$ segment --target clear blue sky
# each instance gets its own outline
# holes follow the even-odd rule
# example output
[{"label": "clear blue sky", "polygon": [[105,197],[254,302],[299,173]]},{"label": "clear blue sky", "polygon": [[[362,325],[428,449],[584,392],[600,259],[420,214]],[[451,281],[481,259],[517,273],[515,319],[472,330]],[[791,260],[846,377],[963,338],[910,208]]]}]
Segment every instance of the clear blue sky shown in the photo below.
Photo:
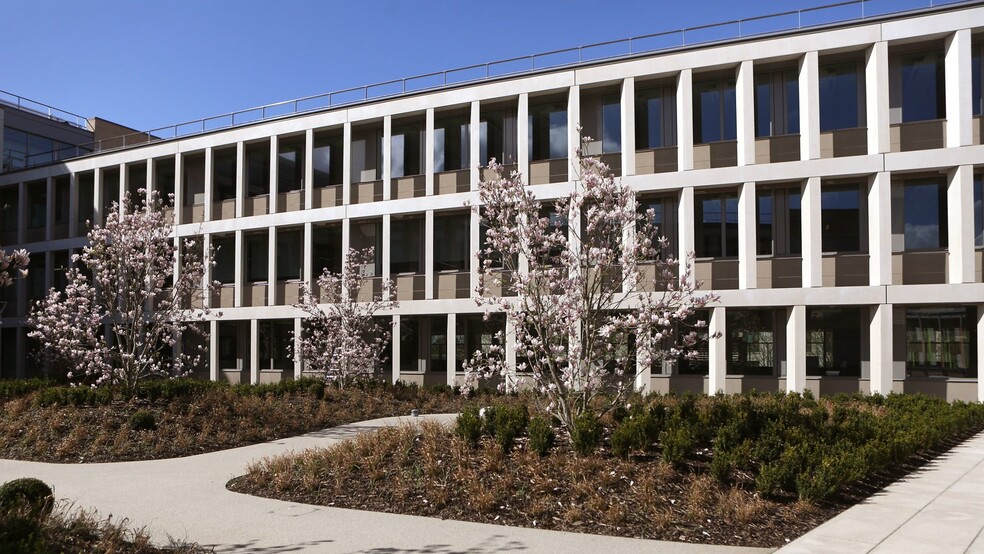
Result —
[{"label": "clear blue sky", "polygon": [[[6,2],[2,10],[3,62],[0,66],[0,89],[87,116],[98,116],[143,130],[269,103],[412,75],[566,47],[831,3],[826,0],[574,0],[547,3],[535,0],[347,1],[246,0],[238,1],[157,0],[61,1]],[[904,5],[925,6],[930,0],[873,0],[871,11]]]}]

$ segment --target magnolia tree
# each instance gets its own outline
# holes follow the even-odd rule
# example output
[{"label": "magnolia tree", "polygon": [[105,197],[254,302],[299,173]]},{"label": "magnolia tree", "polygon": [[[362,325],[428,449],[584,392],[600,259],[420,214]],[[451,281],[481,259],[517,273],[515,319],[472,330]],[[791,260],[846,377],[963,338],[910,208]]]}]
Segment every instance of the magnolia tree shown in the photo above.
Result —
[{"label": "magnolia tree", "polygon": [[385,351],[391,335],[391,327],[379,323],[375,317],[380,311],[396,307],[397,303],[393,298],[394,287],[391,281],[381,281],[381,294],[372,294],[364,301],[359,301],[359,293],[374,283],[361,269],[374,263],[374,252],[371,247],[363,250],[352,249],[348,251],[341,274],[334,273],[325,268],[317,280],[317,293],[305,287],[302,291],[302,303],[295,305],[307,314],[300,337],[295,337],[295,351],[305,362],[307,369],[320,375],[328,382],[344,387],[376,375],[385,357]]},{"label": "magnolia tree", "polygon": [[717,298],[712,294],[697,294],[689,259],[682,262],[670,253],[667,240],[657,236],[652,211],[640,212],[632,190],[610,176],[607,165],[578,153],[580,174],[571,193],[550,205],[539,201],[515,171],[507,176],[493,159],[490,167],[499,177],[480,183],[480,206],[475,207],[487,229],[485,246],[477,255],[481,258],[480,303],[504,313],[514,341],[518,363],[515,369],[506,362],[503,336],[490,350],[476,352],[464,366],[470,381],[498,376],[502,387],[514,387],[520,378],[530,380],[545,409],[570,430],[576,418],[590,406],[603,412],[619,404],[634,384],[631,344],[634,339],[639,352],[636,372],[662,359],[675,360],[697,357],[698,341],[707,339],[706,322],[698,317],[698,311]]},{"label": "magnolia tree", "polygon": [[26,250],[18,249],[7,255],[4,249],[0,248],[0,287],[6,287],[12,285],[14,280],[18,278],[26,277],[28,271],[27,267],[30,261],[29,255]]},{"label": "magnolia tree", "polygon": [[[205,268],[212,263],[212,255],[193,240],[183,240],[180,248],[176,247],[171,224],[160,209],[132,209],[127,195],[121,205],[113,204],[105,225],[92,227],[87,236],[89,244],[73,257],[73,267],[66,272],[67,285],[62,293],[52,288],[47,297],[33,306],[28,322],[31,328],[29,336],[39,341],[44,362],[67,368],[69,380],[75,384],[119,386],[126,394],[132,394],[138,382],[146,378],[183,376],[198,362],[200,353],[173,353],[172,348],[186,332],[200,332],[195,324],[210,313],[201,300],[214,286],[204,282]],[[159,208],[156,198],[152,205]],[[181,270],[175,273],[176,263]]]}]

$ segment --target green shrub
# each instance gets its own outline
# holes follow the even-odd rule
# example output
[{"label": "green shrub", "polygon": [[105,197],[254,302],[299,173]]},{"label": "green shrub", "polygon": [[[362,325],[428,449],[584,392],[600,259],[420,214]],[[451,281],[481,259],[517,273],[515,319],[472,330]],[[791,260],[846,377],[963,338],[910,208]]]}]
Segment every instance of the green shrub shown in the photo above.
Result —
[{"label": "green shrub", "polygon": [[721,484],[726,484],[730,478],[731,472],[733,467],[732,456],[731,452],[715,451],[714,455],[709,465],[709,471],[714,478]]},{"label": "green shrub", "polygon": [[512,406],[504,405],[496,405],[486,411],[485,416],[488,434],[492,436],[504,451],[508,452],[512,447],[516,438],[522,434],[528,423],[528,413],[525,405]]},{"label": "green shrub", "polygon": [[207,391],[229,386],[217,382],[188,378],[164,379],[145,381],[138,385],[136,393],[137,398],[152,400],[169,400],[189,397],[202,394]]},{"label": "green shrub", "polygon": [[43,537],[42,523],[39,519],[15,513],[0,512],[0,552],[9,553],[39,554],[50,551]]},{"label": "green shrub", "polygon": [[56,382],[51,380],[34,378],[36,379],[22,379],[0,380],[0,398],[13,398],[23,396],[32,392],[43,389],[57,386]]},{"label": "green shrub", "polygon": [[477,446],[482,433],[483,422],[477,407],[471,406],[464,409],[456,419],[454,431],[456,435],[462,438],[469,445],[473,447]]},{"label": "green shrub", "polygon": [[553,445],[555,438],[555,434],[553,428],[548,420],[542,417],[534,417],[529,422],[527,433],[529,439],[528,446],[529,450],[536,453],[540,456],[545,456]]},{"label": "green shrub", "polygon": [[597,448],[600,442],[602,431],[602,427],[596,415],[590,411],[586,411],[575,418],[571,438],[572,447],[576,454],[580,456],[586,456],[592,454]]},{"label": "green shrub", "polygon": [[52,509],[54,500],[52,489],[44,482],[35,478],[19,478],[7,482],[0,486],[0,512],[7,514],[20,514],[38,520],[43,519],[49,515]]},{"label": "green shrub", "polygon": [[659,435],[659,428],[650,410],[635,410],[633,414],[626,419],[624,419],[611,435],[611,444],[614,455],[626,460],[632,451],[648,451]]},{"label": "green shrub", "polygon": [[39,389],[34,401],[40,406],[48,406],[63,405],[67,406],[104,405],[109,404],[114,398],[114,390],[110,387],[102,387],[96,388],[84,386],[60,386]]},{"label": "green shrub", "polygon": [[691,454],[695,447],[696,443],[693,432],[690,425],[676,418],[671,418],[662,434],[661,440],[662,450],[662,456],[665,461],[674,464],[682,462]]},{"label": "green shrub", "polygon": [[137,431],[152,431],[157,428],[156,417],[153,412],[146,410],[137,410],[129,417],[129,425],[132,430]]}]

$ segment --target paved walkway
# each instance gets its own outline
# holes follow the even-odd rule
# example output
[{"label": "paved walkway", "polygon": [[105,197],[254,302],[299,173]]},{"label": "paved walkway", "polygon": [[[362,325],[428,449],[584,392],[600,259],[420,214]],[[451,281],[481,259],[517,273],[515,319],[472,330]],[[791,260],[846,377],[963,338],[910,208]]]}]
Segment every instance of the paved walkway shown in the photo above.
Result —
[{"label": "paved walkway", "polygon": [[780,554],[805,552],[844,553],[931,553],[935,554],[964,553],[984,554],[984,433],[980,433],[906,478],[889,486],[863,503],[851,508],[781,549]]},{"label": "paved walkway", "polygon": [[[618,552],[740,553],[765,552],[771,550],[695,545],[558,532],[314,506],[248,496],[226,491],[225,482],[244,473],[249,462],[265,457],[334,443],[360,432],[402,423],[405,419],[389,418],[347,425],[284,440],[184,458],[105,464],[55,464],[0,460],[0,483],[18,477],[37,477],[54,486],[56,496],[74,501],[78,507],[98,509],[103,516],[126,517],[135,527],[143,527],[157,543],[165,543],[172,537],[215,547],[217,552],[273,553],[278,552],[477,553],[513,551],[607,554]],[[452,416],[431,416],[448,422]]]}]

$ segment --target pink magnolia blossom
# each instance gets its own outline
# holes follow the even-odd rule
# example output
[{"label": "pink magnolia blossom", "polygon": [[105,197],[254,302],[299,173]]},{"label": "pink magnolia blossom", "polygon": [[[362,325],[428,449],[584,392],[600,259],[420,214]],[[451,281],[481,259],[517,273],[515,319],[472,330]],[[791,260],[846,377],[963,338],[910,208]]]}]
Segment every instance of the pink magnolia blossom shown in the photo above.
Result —
[{"label": "pink magnolia blossom", "polygon": [[29,253],[23,249],[19,249],[7,254],[4,249],[0,248],[0,287],[6,287],[11,285],[15,279],[26,277],[28,273],[27,267],[30,262]]},{"label": "pink magnolia blossom", "polygon": [[[570,429],[575,418],[588,407],[601,403],[604,411],[618,405],[634,385],[633,360],[642,368],[664,359],[695,358],[699,342],[710,338],[696,312],[717,299],[713,294],[699,293],[690,266],[691,253],[683,263],[670,252],[667,238],[658,237],[651,212],[640,213],[633,190],[610,176],[609,168],[597,159],[579,155],[576,161],[580,170],[573,192],[549,204],[538,200],[516,171],[503,176],[502,167],[493,159],[489,168],[499,176],[479,185],[480,205],[474,207],[487,227],[486,246],[477,253],[480,260],[479,304],[503,313],[515,337],[517,368],[509,367],[502,345],[477,352],[464,365],[469,383],[498,376],[502,388],[517,387],[525,380],[541,396],[543,407]],[[631,352],[634,342],[640,354]],[[505,344],[501,334],[497,343]]]},{"label": "pink magnolia blossom", "polygon": [[[382,280],[378,282],[381,293],[374,293],[375,278],[364,273],[362,269],[375,263],[373,248],[360,250],[352,249],[347,253],[341,274],[334,273],[325,268],[317,280],[317,291],[304,288],[302,294],[303,301],[295,306],[307,313],[301,336],[294,338],[294,351],[304,360],[308,370],[321,375],[326,381],[343,387],[377,375],[385,359],[385,351],[391,337],[391,326],[382,324],[375,316],[381,311],[393,308],[398,305],[393,296],[395,289],[391,280]],[[368,297],[363,301],[359,301],[360,291],[367,291]]]},{"label": "pink magnolia blossom", "polygon": [[[200,332],[196,324],[211,313],[200,301],[215,285],[203,281],[206,267],[212,263],[212,252],[204,252],[191,240],[184,240],[179,249],[172,234],[173,229],[156,198],[151,203],[154,209],[134,209],[127,194],[121,206],[114,203],[104,225],[92,227],[87,236],[89,244],[72,258],[74,264],[66,273],[67,285],[64,291],[51,289],[46,298],[35,303],[28,320],[31,330],[28,335],[39,342],[43,360],[48,366],[65,369],[74,384],[119,386],[127,394],[132,394],[139,380],[154,377],[173,377],[185,375],[198,361],[198,354],[178,353],[172,350],[186,332]],[[175,273],[176,263],[181,270]]]}]

